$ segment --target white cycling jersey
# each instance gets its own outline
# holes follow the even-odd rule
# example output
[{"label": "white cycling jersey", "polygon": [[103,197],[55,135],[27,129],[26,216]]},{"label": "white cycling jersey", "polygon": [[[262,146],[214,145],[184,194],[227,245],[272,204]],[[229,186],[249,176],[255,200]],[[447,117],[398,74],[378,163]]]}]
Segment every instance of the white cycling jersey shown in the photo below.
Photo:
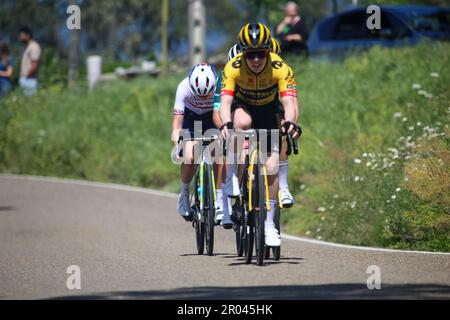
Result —
[{"label": "white cycling jersey", "polygon": [[190,87],[189,82],[189,78],[187,77],[181,81],[177,88],[175,102],[173,110],[173,114],[178,115],[184,115],[185,109],[186,108],[197,114],[201,115],[213,110],[214,98],[214,92],[208,96],[202,97],[198,96],[194,93]]}]

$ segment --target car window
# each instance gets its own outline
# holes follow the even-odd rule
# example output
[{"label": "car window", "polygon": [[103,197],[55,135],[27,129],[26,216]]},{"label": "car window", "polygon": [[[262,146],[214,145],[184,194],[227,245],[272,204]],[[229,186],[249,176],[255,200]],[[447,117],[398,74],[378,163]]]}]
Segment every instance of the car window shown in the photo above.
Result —
[{"label": "car window", "polygon": [[410,20],[412,27],[416,30],[420,32],[450,32],[450,13],[444,13],[446,12],[432,15],[419,15],[417,14],[411,15]]},{"label": "car window", "polygon": [[381,29],[377,29],[371,30],[367,29],[368,35],[369,33],[369,38],[373,39],[386,40],[392,40],[404,38],[412,36],[412,33],[405,23],[398,18],[394,15],[385,11],[381,11]]},{"label": "car window", "polygon": [[393,32],[392,38],[398,39],[410,37],[412,36],[412,32],[408,26],[401,20],[393,14],[387,12],[385,17],[389,22],[390,27],[392,30],[392,34]]},{"label": "car window", "polygon": [[337,40],[344,40],[363,39],[367,37],[366,17],[366,13],[363,11],[357,11],[359,12],[354,12],[347,14],[341,16],[337,24],[335,31],[334,38]]}]

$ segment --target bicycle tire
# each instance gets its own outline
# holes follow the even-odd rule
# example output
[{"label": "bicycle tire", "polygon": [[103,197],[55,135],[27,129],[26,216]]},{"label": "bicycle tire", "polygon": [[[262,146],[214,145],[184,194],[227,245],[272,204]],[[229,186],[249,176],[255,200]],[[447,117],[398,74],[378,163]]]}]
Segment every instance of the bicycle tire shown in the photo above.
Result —
[{"label": "bicycle tire", "polygon": [[244,236],[245,238],[244,229],[244,222],[245,224],[244,218],[245,218],[243,213],[242,213],[244,209],[241,203],[243,203],[238,199],[236,202],[235,208],[239,208],[239,212],[235,212],[232,214],[237,214],[239,218],[239,224],[235,227],[236,247],[237,257],[242,257],[244,253]]},{"label": "bicycle tire", "polygon": [[270,247],[265,247],[265,251],[264,258],[266,260],[270,258]]},{"label": "bicycle tire", "polygon": [[253,257],[254,237],[254,214],[249,214],[248,225],[246,228],[247,230],[243,231],[245,232],[244,244],[245,260],[246,264],[250,264],[252,261]]},{"label": "bicycle tire", "polygon": [[212,173],[211,175],[212,166],[208,165],[205,165],[204,168],[206,170],[206,174],[204,174],[204,184],[202,184],[206,187],[204,193],[205,197],[204,202],[205,206],[204,213],[206,234],[206,253],[209,257],[213,255],[214,245],[214,238],[215,216],[215,208],[213,191],[214,189],[212,183],[214,183],[212,180]]},{"label": "bicycle tire", "polygon": [[[280,214],[281,214],[279,206],[275,209],[275,226],[280,233],[281,233],[280,224]],[[278,247],[272,247],[272,250],[273,258],[275,261],[279,261],[281,256],[281,245]]]},{"label": "bicycle tire", "polygon": [[199,202],[199,196],[198,192],[199,188],[199,176],[198,171],[197,173],[194,180],[194,207],[193,205],[194,211],[194,224],[196,240],[197,250],[198,255],[203,255],[204,251],[205,239],[205,230],[204,223],[200,220],[199,222],[198,217],[198,211],[200,207]]},{"label": "bicycle tire", "polygon": [[272,247],[272,250],[273,258],[275,261],[279,261],[281,256],[281,246],[277,247]]},{"label": "bicycle tire", "polygon": [[260,167],[259,163],[255,166],[256,170],[255,178],[256,177],[258,178],[254,180],[257,182],[257,188],[256,188],[258,195],[258,202],[259,210],[255,212],[255,233],[256,263],[258,266],[262,266],[264,262],[265,248],[264,220],[266,215],[265,192],[265,186],[263,173],[260,172]]}]

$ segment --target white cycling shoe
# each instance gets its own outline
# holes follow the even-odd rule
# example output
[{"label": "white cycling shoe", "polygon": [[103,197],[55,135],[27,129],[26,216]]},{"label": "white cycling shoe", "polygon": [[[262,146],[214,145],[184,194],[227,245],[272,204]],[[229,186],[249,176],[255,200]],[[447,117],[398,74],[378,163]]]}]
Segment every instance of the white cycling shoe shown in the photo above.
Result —
[{"label": "white cycling shoe", "polygon": [[285,188],[281,189],[280,187],[280,198],[283,208],[289,208],[293,206],[295,202],[293,197],[288,188]]},{"label": "white cycling shoe", "polygon": [[281,239],[277,229],[276,229],[274,225],[266,225],[265,228],[265,244],[266,246],[275,247],[279,247],[281,244]]},{"label": "white cycling shoe", "polygon": [[216,224],[222,221],[223,219],[224,214],[223,213],[223,209],[219,207],[217,209],[216,207],[215,216]]},{"label": "white cycling shoe", "polygon": [[189,196],[184,194],[180,194],[179,199],[177,210],[180,215],[185,219],[189,219],[191,214],[190,212],[191,210],[190,209]]},{"label": "white cycling shoe", "polygon": [[228,195],[230,197],[238,197],[240,194],[239,182],[237,176],[233,174],[233,175],[227,177],[224,187],[224,190],[227,196]]}]

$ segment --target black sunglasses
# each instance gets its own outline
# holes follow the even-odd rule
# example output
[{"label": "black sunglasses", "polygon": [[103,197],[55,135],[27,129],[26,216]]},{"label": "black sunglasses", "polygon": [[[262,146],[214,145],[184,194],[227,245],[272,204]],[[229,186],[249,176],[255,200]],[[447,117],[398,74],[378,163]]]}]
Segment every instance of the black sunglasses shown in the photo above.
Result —
[{"label": "black sunglasses", "polygon": [[256,58],[263,59],[267,57],[268,51],[266,50],[255,50],[253,51],[247,51],[244,53],[244,57],[247,59],[252,60]]}]

